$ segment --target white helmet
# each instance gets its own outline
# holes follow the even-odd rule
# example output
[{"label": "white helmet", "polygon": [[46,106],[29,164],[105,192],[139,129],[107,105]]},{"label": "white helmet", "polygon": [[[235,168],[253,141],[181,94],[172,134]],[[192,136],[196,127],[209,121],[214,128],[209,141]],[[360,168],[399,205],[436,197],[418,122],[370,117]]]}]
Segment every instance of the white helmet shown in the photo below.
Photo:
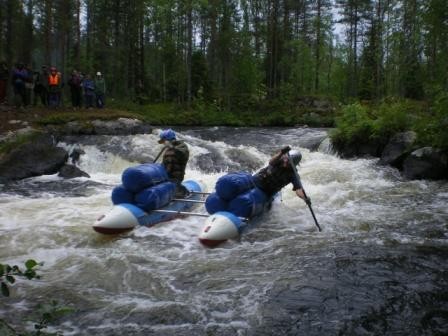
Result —
[{"label": "white helmet", "polygon": [[297,150],[291,150],[290,152],[289,150],[289,155],[292,160],[292,162],[295,164],[293,165],[298,165],[300,162],[302,158],[302,154]]},{"label": "white helmet", "polygon": [[97,76],[101,76],[101,72],[97,72],[96,74]]}]

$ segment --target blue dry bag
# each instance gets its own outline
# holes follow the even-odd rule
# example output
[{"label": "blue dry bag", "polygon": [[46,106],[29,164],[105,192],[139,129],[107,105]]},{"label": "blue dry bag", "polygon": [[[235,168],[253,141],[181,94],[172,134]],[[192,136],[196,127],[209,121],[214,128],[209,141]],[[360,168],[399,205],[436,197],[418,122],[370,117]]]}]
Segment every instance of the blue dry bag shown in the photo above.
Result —
[{"label": "blue dry bag", "polygon": [[162,182],[168,181],[168,176],[166,171],[163,165],[155,163],[150,163],[146,164],[142,164],[137,166],[127,168],[122,174],[122,182],[124,187],[128,190],[134,193],[137,193],[149,187],[153,186]]},{"label": "blue dry bag", "polygon": [[233,173],[230,173],[219,178],[217,182],[215,187],[217,195],[227,202],[231,200],[240,194],[254,187],[253,178],[251,174],[244,172],[237,172]]},{"label": "blue dry bag", "polygon": [[176,184],[172,182],[164,182],[145,189],[135,195],[135,205],[144,210],[147,211],[158,209],[168,204],[174,197],[175,192],[176,188]]},{"label": "blue dry bag", "polygon": [[228,203],[218,196],[216,193],[211,193],[207,198],[205,202],[205,207],[207,211],[209,214],[213,214],[219,211],[227,211],[228,205]]},{"label": "blue dry bag", "polygon": [[265,205],[268,200],[268,198],[265,193],[258,188],[254,188],[244,193],[239,195],[231,201],[229,203],[228,211],[240,217],[250,218],[262,213]]},{"label": "blue dry bag", "polygon": [[123,185],[119,185],[114,188],[111,195],[112,201],[114,205],[124,203],[130,203],[132,204],[134,200],[134,194],[125,188],[124,187]]}]

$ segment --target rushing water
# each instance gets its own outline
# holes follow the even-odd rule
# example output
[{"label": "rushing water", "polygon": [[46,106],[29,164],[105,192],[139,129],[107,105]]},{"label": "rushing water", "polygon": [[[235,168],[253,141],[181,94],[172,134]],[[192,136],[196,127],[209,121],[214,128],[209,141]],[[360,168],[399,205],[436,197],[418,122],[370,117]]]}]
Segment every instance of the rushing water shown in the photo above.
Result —
[{"label": "rushing water", "polygon": [[42,279],[29,281],[19,280],[12,288],[11,298],[0,299],[0,317],[19,329],[24,327],[36,304],[55,300],[76,310],[57,322],[53,327],[67,335],[390,335],[448,335],[448,279],[447,258],[448,186],[446,182],[406,181],[394,169],[377,165],[377,159],[343,160],[330,153],[324,142],[316,152],[316,146],[325,136],[325,129],[180,129],[180,137],[189,143],[191,157],[185,177],[201,180],[211,191],[217,178],[229,170],[255,171],[263,166],[274,151],[286,144],[301,148],[304,156],[299,171],[323,231],[319,233],[304,202],[296,197],[289,186],[284,189],[281,200],[256,226],[237,241],[231,241],[218,248],[206,249],[196,240],[204,219],[200,217],[182,218],[150,228],[140,227],[129,233],[114,237],[101,236],[92,230],[93,221],[111,208],[110,190],[120,182],[121,171],[137,162],[150,161],[158,152],[156,134],[121,137],[89,137],[67,140],[66,148],[75,140],[85,153],[78,165],[91,175],[91,179],[62,180],[55,176],[43,176],[0,188],[0,262],[21,265],[29,258],[45,262],[39,271]]}]

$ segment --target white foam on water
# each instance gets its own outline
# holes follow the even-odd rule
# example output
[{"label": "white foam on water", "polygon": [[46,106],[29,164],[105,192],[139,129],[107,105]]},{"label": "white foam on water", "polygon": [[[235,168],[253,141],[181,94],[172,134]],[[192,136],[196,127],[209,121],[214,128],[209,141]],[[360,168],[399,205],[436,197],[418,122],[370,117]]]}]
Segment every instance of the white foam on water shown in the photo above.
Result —
[{"label": "white foam on water", "polygon": [[[113,187],[121,183],[121,171],[137,163],[90,145],[81,147],[86,152],[79,161],[79,167],[91,175],[90,179],[81,178],[78,182],[92,181],[97,183],[86,196],[69,197],[48,190],[32,197],[3,192],[0,196],[0,235],[0,260],[5,263],[21,264],[28,258],[46,262],[41,269],[44,275],[40,282],[23,282],[17,298],[19,311],[30,304],[26,299],[28,287],[32,289],[31,298],[58,288],[59,298],[72,297],[86,305],[83,317],[88,329],[106,333],[113,329],[123,331],[132,313],[165,311],[166,306],[174,305],[182,311],[191,312],[199,316],[199,323],[205,327],[231,326],[245,333],[261,314],[264,302],[274,283],[280,279],[297,278],[304,270],[281,264],[286,257],[295,252],[306,261],[320,245],[326,249],[339,243],[362,242],[384,246],[392,241],[398,244],[425,245],[428,241],[414,229],[423,221],[446,222],[448,192],[444,184],[425,181],[404,181],[393,169],[378,166],[376,159],[343,160],[326,152],[311,152],[302,148],[303,158],[298,170],[323,232],[318,233],[309,209],[305,203],[287,186],[271,211],[238,240],[231,241],[216,249],[206,249],[198,241],[197,237],[205,219],[201,217],[187,216],[149,228],[139,227],[132,231],[115,237],[107,237],[93,232],[92,225],[97,218],[112,208],[110,196]],[[178,133],[189,144],[191,158],[187,167],[185,179],[194,179],[202,183],[208,192],[212,192],[217,179],[227,172],[205,173],[198,169],[198,158],[212,150],[229,162],[229,150],[244,151],[266,163],[270,157],[254,146],[232,146],[221,141],[210,141]],[[127,138],[126,143],[154,157],[161,148],[154,145],[158,137],[158,129],[151,134]],[[37,177],[25,182],[30,184],[63,181],[55,175]],[[75,335],[78,331],[78,321],[65,322],[64,334]],[[179,330],[180,325],[146,325],[140,326],[154,330]],[[294,129],[283,133],[293,145],[297,140]],[[108,319],[108,308],[122,318],[119,322]],[[269,265],[274,261],[282,272],[272,273]],[[430,240],[434,244],[447,244],[439,236]],[[205,213],[203,206],[199,205],[190,211]],[[446,231],[443,225],[436,223],[436,230]],[[408,232],[400,231],[404,221],[408,227]],[[130,308],[126,313],[119,309],[124,306]],[[129,323],[136,328],[138,324]]]}]

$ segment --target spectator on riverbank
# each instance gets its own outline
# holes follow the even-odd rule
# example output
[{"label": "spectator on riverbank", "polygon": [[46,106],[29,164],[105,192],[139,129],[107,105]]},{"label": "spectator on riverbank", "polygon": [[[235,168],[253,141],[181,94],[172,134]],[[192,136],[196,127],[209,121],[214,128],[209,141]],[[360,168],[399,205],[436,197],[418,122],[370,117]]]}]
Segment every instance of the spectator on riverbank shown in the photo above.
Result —
[{"label": "spectator on riverbank", "polygon": [[61,73],[57,71],[56,67],[51,67],[50,69],[50,73],[48,77],[48,81],[49,105],[51,107],[59,107],[61,103],[62,83],[62,77]]},{"label": "spectator on riverbank", "polygon": [[17,63],[17,64],[13,71],[12,78],[12,83],[14,91],[14,102],[17,108],[23,107],[26,101],[25,83],[27,78],[27,72],[25,68],[23,63]]},{"label": "spectator on riverbank", "polygon": [[7,90],[9,75],[9,71],[6,62],[1,62],[0,65],[0,104],[5,104],[7,99]]},{"label": "spectator on riverbank", "polygon": [[82,85],[84,97],[84,102],[85,108],[93,108],[94,106],[95,92],[95,86],[94,82],[91,78],[90,74],[86,74],[83,80],[82,79]]},{"label": "spectator on riverbank", "polygon": [[30,106],[32,101],[34,88],[35,85],[34,80],[34,73],[29,64],[28,63],[25,67],[26,72],[25,87],[25,98],[24,105],[26,106]]},{"label": "spectator on riverbank", "polygon": [[41,103],[44,107],[48,105],[48,77],[49,75],[48,70],[46,65],[43,65],[40,74],[38,71],[36,74],[34,90],[35,97],[34,101],[34,105],[37,105],[37,101],[39,97],[41,102]]},{"label": "spectator on riverbank", "polygon": [[72,106],[74,109],[81,108],[82,104],[82,88],[81,84],[82,82],[82,78],[80,74],[77,70],[73,70],[71,76],[68,81],[68,85],[70,86],[70,90]]},{"label": "spectator on riverbank", "polygon": [[96,77],[94,82],[95,88],[96,103],[96,107],[101,108],[103,108],[105,103],[105,99],[106,87],[105,80],[101,73],[102,72],[97,72]]}]

